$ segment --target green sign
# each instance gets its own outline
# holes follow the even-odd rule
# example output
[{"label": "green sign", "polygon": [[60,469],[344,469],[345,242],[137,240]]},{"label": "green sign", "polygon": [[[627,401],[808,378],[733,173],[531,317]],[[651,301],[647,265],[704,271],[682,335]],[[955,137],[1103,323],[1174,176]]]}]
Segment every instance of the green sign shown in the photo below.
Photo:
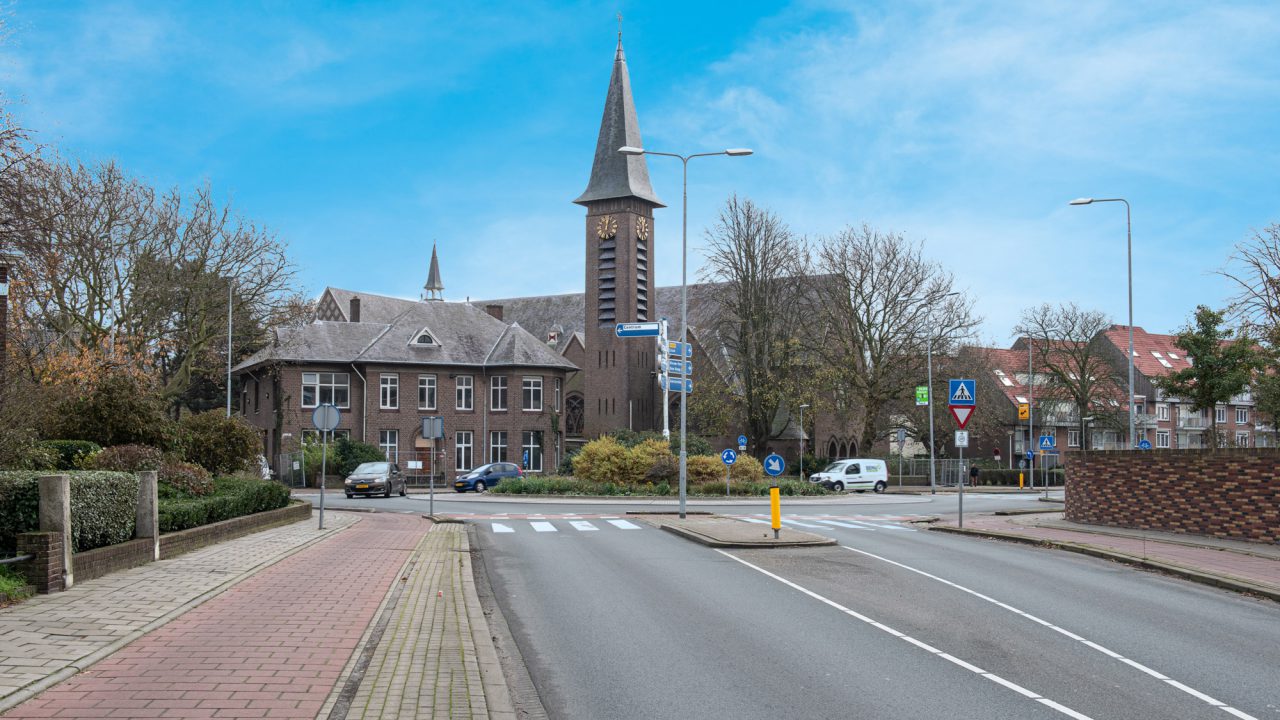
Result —
[{"label": "green sign", "polygon": [[917,386],[915,389],[915,404],[918,406],[924,406],[929,405],[929,388],[926,386]]}]

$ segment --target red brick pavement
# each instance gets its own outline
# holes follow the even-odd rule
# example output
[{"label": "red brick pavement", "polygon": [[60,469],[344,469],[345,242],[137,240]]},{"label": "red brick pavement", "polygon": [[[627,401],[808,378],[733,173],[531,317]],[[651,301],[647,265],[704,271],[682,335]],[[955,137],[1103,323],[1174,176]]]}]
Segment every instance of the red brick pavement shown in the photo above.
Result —
[{"label": "red brick pavement", "polygon": [[1228,576],[1261,585],[1280,588],[1280,560],[1207,547],[1162,542],[1155,540],[1099,534],[1038,526],[1016,520],[1012,517],[979,515],[966,519],[965,528],[1007,533],[1049,540],[1084,544],[1136,557],[1153,560],[1211,574]]},{"label": "red brick pavement", "polygon": [[415,515],[372,514],[354,526],[255,575],[76,676],[8,712],[3,718],[315,718],[399,571],[431,523]]}]

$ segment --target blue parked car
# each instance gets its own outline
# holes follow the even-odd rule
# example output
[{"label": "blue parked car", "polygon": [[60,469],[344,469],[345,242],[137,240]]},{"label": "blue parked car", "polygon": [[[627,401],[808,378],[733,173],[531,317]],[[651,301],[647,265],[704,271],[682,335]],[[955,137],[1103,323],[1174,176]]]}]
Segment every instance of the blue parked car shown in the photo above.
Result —
[{"label": "blue parked car", "polygon": [[498,462],[480,466],[457,478],[454,485],[455,491],[460,493],[470,490],[476,492],[483,492],[488,488],[498,485],[505,478],[523,478],[523,471],[514,463]]}]

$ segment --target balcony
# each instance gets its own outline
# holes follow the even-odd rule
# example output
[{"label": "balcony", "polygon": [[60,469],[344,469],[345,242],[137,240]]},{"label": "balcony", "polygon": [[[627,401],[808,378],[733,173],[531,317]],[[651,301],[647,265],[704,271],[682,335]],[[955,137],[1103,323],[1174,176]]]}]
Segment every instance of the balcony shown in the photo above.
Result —
[{"label": "balcony", "polygon": [[1209,419],[1196,416],[1180,416],[1177,425],[1178,429],[1204,429],[1209,427]]},{"label": "balcony", "polygon": [[1157,426],[1157,418],[1155,415],[1146,413],[1137,413],[1135,416],[1135,423],[1137,427],[1148,428],[1153,428]]}]

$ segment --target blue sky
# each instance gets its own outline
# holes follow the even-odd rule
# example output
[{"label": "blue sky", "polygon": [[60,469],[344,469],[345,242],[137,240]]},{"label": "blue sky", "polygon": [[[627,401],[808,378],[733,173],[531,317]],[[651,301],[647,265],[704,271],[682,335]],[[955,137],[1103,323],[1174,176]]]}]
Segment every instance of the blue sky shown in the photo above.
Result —
[{"label": "blue sky", "polygon": [[[287,241],[308,293],[329,285],[415,298],[425,280],[432,241],[438,241],[447,300],[581,291],[583,282],[583,209],[571,204],[587,183],[613,54],[618,10],[645,144],[652,149],[690,153],[744,145],[757,150],[751,158],[710,158],[690,164],[690,263],[701,265],[702,231],[733,191],[775,210],[800,234],[815,237],[864,223],[924,240],[926,252],[953,271],[985,320],[983,338],[1004,345],[1023,307],[1070,300],[1126,321],[1123,205],[1066,206],[1075,196],[1126,197],[1133,204],[1135,323],[1155,332],[1175,331],[1200,303],[1221,307],[1231,289],[1213,273],[1253,230],[1280,221],[1280,7],[1274,2],[634,3],[440,3],[144,2],[17,0],[8,11],[9,36],[0,47],[0,87],[22,121],[69,156],[113,159],[160,187],[204,182]],[[679,162],[651,158],[654,189],[670,207],[657,215],[657,281],[679,283]]]}]

